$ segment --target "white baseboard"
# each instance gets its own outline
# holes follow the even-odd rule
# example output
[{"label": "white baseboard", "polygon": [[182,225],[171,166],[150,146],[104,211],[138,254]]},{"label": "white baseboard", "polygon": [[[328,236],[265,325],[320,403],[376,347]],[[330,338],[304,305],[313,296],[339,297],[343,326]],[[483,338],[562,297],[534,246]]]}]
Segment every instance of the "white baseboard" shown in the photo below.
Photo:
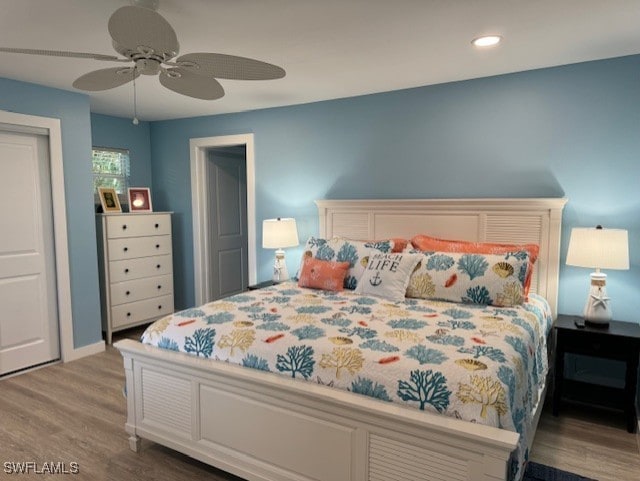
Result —
[{"label": "white baseboard", "polygon": [[68,362],[72,361],[88,356],[99,353],[104,352],[105,348],[105,344],[104,339],[96,343],[80,347],[81,348],[74,348],[63,360],[63,362]]}]

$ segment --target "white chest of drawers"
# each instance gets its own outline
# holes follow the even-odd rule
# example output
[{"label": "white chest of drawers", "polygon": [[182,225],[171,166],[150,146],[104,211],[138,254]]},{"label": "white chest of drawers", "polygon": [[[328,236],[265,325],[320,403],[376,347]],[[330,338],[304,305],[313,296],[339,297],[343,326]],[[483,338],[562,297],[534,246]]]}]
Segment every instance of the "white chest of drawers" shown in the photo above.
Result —
[{"label": "white chest of drawers", "polygon": [[98,214],[97,221],[101,294],[102,324],[107,343],[111,344],[113,332],[151,322],[174,311],[172,254],[171,213],[156,212],[158,213],[114,214]]}]

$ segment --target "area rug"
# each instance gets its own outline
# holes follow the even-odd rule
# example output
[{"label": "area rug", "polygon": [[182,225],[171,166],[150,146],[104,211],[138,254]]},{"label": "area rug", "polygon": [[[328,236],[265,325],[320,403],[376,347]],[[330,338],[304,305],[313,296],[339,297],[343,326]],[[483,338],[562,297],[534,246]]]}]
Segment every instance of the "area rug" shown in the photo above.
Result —
[{"label": "area rug", "polygon": [[592,478],[588,478],[547,466],[532,462],[528,462],[523,481],[598,481]]}]

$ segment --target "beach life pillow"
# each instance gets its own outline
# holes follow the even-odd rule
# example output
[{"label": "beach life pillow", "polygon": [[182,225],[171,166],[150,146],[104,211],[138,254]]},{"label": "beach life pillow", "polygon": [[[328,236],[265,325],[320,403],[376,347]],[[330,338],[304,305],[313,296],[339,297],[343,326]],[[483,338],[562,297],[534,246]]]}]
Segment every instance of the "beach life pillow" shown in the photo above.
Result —
[{"label": "beach life pillow", "polygon": [[529,256],[529,265],[524,282],[525,300],[529,292],[533,275],[534,265],[539,255],[539,246],[533,243],[527,244],[514,244],[492,243],[442,239],[421,234],[413,237],[410,244],[416,249],[423,251],[474,253],[479,254],[507,254],[511,252],[526,251]]},{"label": "beach life pillow", "polygon": [[336,262],[317,259],[310,257],[303,259],[302,266],[298,282],[299,287],[303,287],[319,289],[330,291],[342,291],[344,288],[344,280],[347,274],[350,264],[347,262]]},{"label": "beach life pillow", "polygon": [[362,274],[367,264],[370,253],[383,252],[388,253],[392,252],[394,245],[393,241],[389,240],[373,242],[367,242],[335,237],[331,239],[326,239],[311,237],[307,241],[303,251],[302,262],[309,257],[324,260],[328,260],[338,262],[349,262],[350,267],[344,282],[344,287],[348,289],[355,289]]},{"label": "beach life pillow", "polygon": [[372,253],[369,257],[367,266],[356,288],[355,292],[361,294],[373,295],[385,298],[395,302],[404,301],[407,288],[411,275],[418,264],[424,256],[420,253],[388,253]]},{"label": "beach life pillow", "polygon": [[530,261],[528,251],[517,251],[504,254],[486,254],[430,251],[422,253],[422,260],[411,276],[406,293],[407,297],[489,305],[504,307],[509,307],[522,304],[526,300],[524,285]]}]

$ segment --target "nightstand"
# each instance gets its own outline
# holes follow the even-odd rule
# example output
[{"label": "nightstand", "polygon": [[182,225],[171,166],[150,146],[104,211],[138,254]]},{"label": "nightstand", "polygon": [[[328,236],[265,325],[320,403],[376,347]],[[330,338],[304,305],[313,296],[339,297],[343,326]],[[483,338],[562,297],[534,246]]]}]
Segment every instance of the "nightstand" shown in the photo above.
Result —
[{"label": "nightstand", "polygon": [[252,285],[250,285],[246,288],[251,291],[259,289],[272,286],[276,284],[276,282],[272,280],[267,280],[269,281],[265,281]]},{"label": "nightstand", "polygon": [[[553,415],[557,417],[564,393],[570,389],[576,395],[578,400],[624,411],[628,431],[632,433],[636,428],[635,409],[635,402],[640,351],[640,325],[634,323],[611,321],[608,328],[586,326],[582,328],[576,327],[576,321],[582,321],[581,317],[575,316],[559,315],[554,325],[556,341],[553,405]],[[623,389],[564,379],[564,363],[565,353],[570,353],[625,362],[626,368],[625,385]]]}]

